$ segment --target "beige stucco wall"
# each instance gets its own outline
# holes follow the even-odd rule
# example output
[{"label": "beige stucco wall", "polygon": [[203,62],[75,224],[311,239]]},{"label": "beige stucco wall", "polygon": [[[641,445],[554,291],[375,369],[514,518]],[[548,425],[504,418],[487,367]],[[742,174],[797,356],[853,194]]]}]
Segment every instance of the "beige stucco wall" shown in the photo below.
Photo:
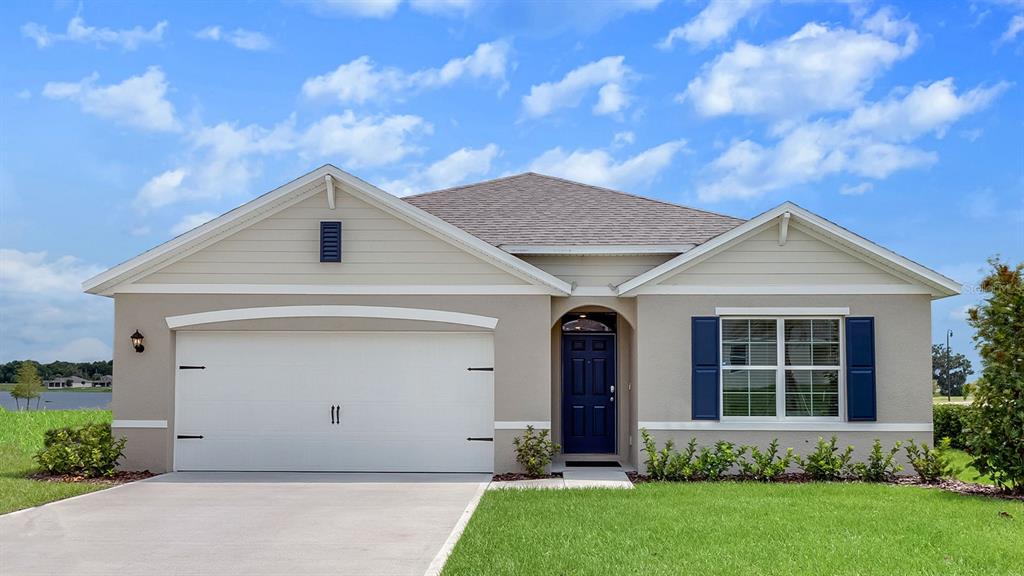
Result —
[{"label": "beige stucco wall", "polygon": [[[646,295],[637,297],[637,378],[639,390],[637,400],[638,420],[642,426],[644,422],[691,422],[691,316],[715,316],[715,307],[849,307],[851,316],[874,316],[876,336],[876,365],[877,423],[930,425],[932,417],[930,368],[930,297],[923,295],[823,295],[818,296],[688,295]],[[700,431],[684,430],[653,432],[660,439],[672,438],[684,444],[691,436],[711,444],[717,438],[750,444],[765,444],[775,436],[797,449],[807,441],[814,442],[818,436],[830,437],[833,433],[825,423],[820,430],[791,433],[783,430],[740,432],[721,430]],[[843,443],[852,443],[860,450],[868,448],[875,437],[894,441],[911,437],[931,443],[930,432],[844,432],[835,433]],[[876,423],[845,423],[850,426],[869,428]]]},{"label": "beige stucco wall", "polygon": [[[171,468],[174,419],[174,333],[166,326],[165,317],[198,312],[249,307],[322,304],[408,307],[469,313],[499,318],[494,332],[495,354],[495,421],[550,421],[550,413],[550,308],[548,296],[286,296],[264,295],[172,295],[122,294],[115,297],[115,348],[114,359],[116,387],[112,403],[114,418],[120,420],[168,420],[168,429],[117,429],[118,433],[129,438],[123,468],[162,471]],[[303,320],[245,321],[204,327],[225,329],[352,330],[360,329],[451,330],[449,325],[427,322],[372,321],[364,319],[322,318]],[[146,351],[140,355],[131,348],[129,336],[136,329],[144,333]],[[496,446],[497,454],[507,449]]]}]

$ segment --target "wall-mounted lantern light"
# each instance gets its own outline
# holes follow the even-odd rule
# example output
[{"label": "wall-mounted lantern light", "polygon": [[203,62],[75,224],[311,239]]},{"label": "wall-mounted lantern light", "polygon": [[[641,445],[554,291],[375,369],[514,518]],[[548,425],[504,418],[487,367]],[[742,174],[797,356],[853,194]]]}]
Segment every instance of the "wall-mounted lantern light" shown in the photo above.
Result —
[{"label": "wall-mounted lantern light", "polygon": [[132,343],[134,348],[137,353],[141,353],[144,351],[144,347],[143,342],[144,338],[142,334],[137,330],[130,336]]}]

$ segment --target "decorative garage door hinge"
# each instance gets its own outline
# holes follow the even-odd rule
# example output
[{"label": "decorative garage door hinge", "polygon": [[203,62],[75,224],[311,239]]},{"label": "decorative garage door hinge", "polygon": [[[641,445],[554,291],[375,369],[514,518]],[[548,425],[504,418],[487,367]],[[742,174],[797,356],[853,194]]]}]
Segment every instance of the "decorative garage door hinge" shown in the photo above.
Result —
[{"label": "decorative garage door hinge", "polygon": [[205,366],[184,365],[180,365],[179,368],[181,370],[202,370],[206,368]]},{"label": "decorative garage door hinge", "polygon": [[467,370],[470,371],[484,371],[493,372],[495,368],[491,367],[468,367]]},{"label": "decorative garage door hinge", "polygon": [[469,437],[468,436],[467,441],[482,441],[493,442],[493,437]]},{"label": "decorative garage door hinge", "polygon": [[176,438],[179,439],[202,439],[205,437],[202,435],[177,435]]}]

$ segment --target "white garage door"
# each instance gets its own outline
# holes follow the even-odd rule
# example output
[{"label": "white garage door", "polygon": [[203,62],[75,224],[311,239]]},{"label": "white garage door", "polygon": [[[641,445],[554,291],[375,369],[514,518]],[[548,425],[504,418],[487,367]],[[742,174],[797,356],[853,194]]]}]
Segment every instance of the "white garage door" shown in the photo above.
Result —
[{"label": "white garage door", "polygon": [[395,471],[490,472],[493,465],[493,411],[493,372],[467,369],[493,367],[493,336],[484,333],[308,332],[178,332],[176,357],[175,469],[184,470]]}]

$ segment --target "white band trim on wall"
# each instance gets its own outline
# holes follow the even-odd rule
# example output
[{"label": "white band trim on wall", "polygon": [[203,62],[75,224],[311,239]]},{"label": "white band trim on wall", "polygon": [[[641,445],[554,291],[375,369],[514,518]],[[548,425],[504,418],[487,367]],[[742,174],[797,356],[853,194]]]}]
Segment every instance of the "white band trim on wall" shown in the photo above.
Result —
[{"label": "white band trim on wall", "polygon": [[533,285],[349,285],[289,284],[130,284],[112,289],[111,294],[131,293],[212,294],[275,294],[298,295],[551,295],[551,289]]},{"label": "white band trim on wall", "polygon": [[281,318],[339,317],[389,319],[427,321],[472,326],[494,330],[498,322],[497,318],[440,310],[409,308],[347,305],[307,305],[299,306],[260,307],[222,310],[167,317],[166,321],[169,328],[173,329],[198,325],[230,321]]},{"label": "white band trim on wall", "polygon": [[531,426],[537,429],[551,429],[551,421],[495,421],[494,426],[495,430],[522,430],[527,428],[527,426]]},{"label": "white band trim on wall", "polygon": [[716,307],[715,311],[717,316],[726,316],[730,315],[743,316],[846,316],[850,314],[849,307]]},{"label": "white band trim on wall", "polygon": [[111,424],[112,428],[145,428],[162,429],[167,428],[167,420],[122,420],[114,419]]},{"label": "white band trim on wall", "polygon": [[645,421],[638,423],[638,428],[666,431],[672,430],[713,431],[769,431],[846,432],[932,432],[932,423],[887,423],[865,422],[738,422],[700,421]]}]

